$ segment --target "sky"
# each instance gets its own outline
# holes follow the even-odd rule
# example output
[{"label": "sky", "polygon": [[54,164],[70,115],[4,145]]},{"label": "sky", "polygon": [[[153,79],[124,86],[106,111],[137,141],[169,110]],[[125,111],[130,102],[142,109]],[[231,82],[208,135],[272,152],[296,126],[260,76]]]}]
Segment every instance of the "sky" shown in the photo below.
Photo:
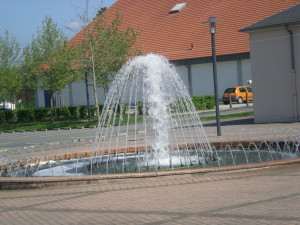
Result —
[{"label": "sky", "polygon": [[[3,38],[4,30],[8,30],[16,39],[22,47],[31,42],[33,34],[36,34],[38,27],[42,29],[42,22],[45,16],[50,16],[60,29],[62,29],[64,34],[69,38],[73,37],[80,30],[82,23],[79,18],[79,15],[82,15],[86,0],[0,0],[0,34]],[[89,4],[89,17],[94,18],[98,10],[102,7],[109,7],[117,0],[88,0]]]}]

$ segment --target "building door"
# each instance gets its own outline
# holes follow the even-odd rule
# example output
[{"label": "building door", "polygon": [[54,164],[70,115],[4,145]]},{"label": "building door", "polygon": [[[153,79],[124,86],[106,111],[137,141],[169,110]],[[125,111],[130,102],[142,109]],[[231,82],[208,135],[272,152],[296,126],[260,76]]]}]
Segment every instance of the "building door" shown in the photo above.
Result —
[{"label": "building door", "polygon": [[51,103],[50,92],[47,90],[45,90],[44,93],[45,107],[46,108],[50,108],[51,107]]}]

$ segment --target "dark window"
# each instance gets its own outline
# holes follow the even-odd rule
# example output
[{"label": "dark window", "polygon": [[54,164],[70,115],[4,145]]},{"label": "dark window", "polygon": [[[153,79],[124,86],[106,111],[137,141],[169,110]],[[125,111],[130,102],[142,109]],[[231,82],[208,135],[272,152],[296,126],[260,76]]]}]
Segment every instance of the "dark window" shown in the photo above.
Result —
[{"label": "dark window", "polygon": [[246,92],[247,92],[245,88],[239,88],[240,92],[243,92],[241,93]]},{"label": "dark window", "polygon": [[248,87],[247,88],[248,92],[252,92],[252,88]]},{"label": "dark window", "polygon": [[224,93],[235,93],[235,88],[229,88],[227,89],[226,89]]}]

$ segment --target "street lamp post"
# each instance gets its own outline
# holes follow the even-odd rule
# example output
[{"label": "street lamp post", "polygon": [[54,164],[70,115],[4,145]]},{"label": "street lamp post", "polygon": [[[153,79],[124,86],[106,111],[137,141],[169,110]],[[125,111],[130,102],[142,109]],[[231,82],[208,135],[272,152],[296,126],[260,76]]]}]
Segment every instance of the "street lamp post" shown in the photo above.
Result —
[{"label": "street lamp post", "polygon": [[214,87],[215,101],[216,109],[216,113],[217,131],[217,135],[220,136],[221,136],[220,115],[219,112],[218,89],[217,71],[216,64],[216,53],[215,40],[216,26],[216,22],[221,21],[221,20],[215,18],[215,17],[212,16],[207,19],[209,20],[202,22],[205,23],[209,23],[209,28],[211,36],[212,53],[213,63],[213,71]]},{"label": "street lamp post", "polygon": [[89,95],[88,85],[87,70],[86,72],[87,68],[86,69],[87,65],[85,64],[84,63],[85,73],[85,78],[86,92],[87,100],[88,114],[88,118],[90,122],[91,120],[90,108]]}]

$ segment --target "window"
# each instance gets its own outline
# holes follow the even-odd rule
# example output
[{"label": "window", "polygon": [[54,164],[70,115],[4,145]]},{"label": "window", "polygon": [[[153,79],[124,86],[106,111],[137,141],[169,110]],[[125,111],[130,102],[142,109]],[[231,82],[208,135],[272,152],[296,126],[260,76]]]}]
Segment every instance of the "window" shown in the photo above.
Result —
[{"label": "window", "polygon": [[248,92],[252,92],[252,88],[248,87],[247,88]]},{"label": "window", "polygon": [[170,11],[169,14],[176,13],[180,12],[181,11],[186,7],[186,3],[178,3],[180,4],[176,4]]},{"label": "window", "polygon": [[229,88],[227,89],[226,89],[224,93],[235,93],[235,88]]}]

